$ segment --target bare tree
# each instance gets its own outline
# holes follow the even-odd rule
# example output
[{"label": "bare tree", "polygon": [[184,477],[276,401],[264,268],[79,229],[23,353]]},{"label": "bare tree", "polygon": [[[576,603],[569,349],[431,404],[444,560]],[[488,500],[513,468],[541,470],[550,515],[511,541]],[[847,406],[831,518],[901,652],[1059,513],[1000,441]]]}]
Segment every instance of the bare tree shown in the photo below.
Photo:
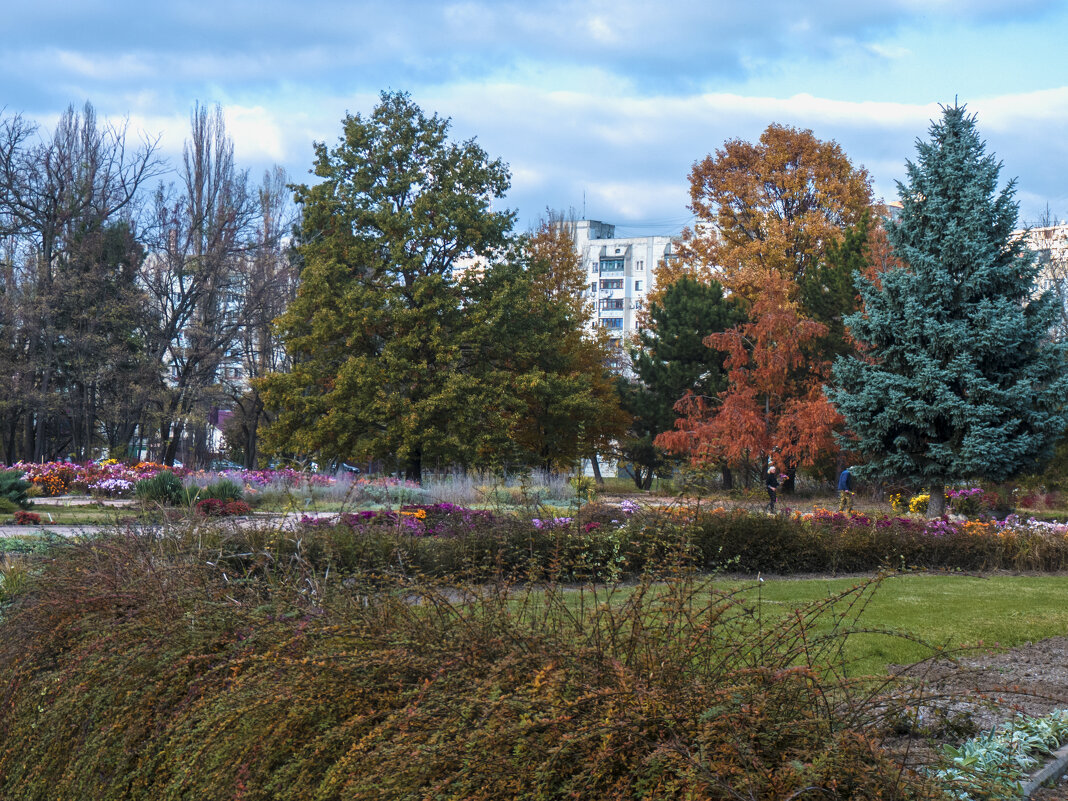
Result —
[{"label": "bare tree", "polygon": [[1035,253],[1036,260],[1041,268],[1040,281],[1041,287],[1054,293],[1057,300],[1058,313],[1052,336],[1059,341],[1068,341],[1068,223],[1058,222],[1048,205],[1036,223],[1027,230],[1026,237],[1029,246]]},{"label": "bare tree", "polygon": [[286,369],[287,359],[281,342],[275,333],[274,320],[282,314],[296,293],[297,271],[291,246],[291,235],[297,216],[285,171],[277,166],[265,174],[258,192],[259,223],[256,253],[244,262],[246,270],[241,302],[245,313],[241,335],[232,352],[238,363],[229,367],[230,375],[224,377],[233,413],[227,429],[228,441],[240,451],[246,468],[256,468],[258,461],[258,436],[260,423],[265,420],[266,412],[261,396],[253,381],[268,374]]},{"label": "bare tree", "polygon": [[250,189],[247,173],[235,167],[232,140],[227,136],[221,107],[209,108],[197,104],[191,116],[191,135],[184,148],[179,189],[161,187],[155,197],[150,250],[143,276],[155,313],[156,326],[149,337],[154,355],[166,372],[165,399],[158,412],[159,458],[166,464],[173,464],[184,435],[192,433],[196,460],[205,460],[207,423],[212,410],[225,398],[221,372],[240,350],[248,320],[257,308],[258,298],[249,294],[249,264],[255,264],[262,251],[260,200]]}]

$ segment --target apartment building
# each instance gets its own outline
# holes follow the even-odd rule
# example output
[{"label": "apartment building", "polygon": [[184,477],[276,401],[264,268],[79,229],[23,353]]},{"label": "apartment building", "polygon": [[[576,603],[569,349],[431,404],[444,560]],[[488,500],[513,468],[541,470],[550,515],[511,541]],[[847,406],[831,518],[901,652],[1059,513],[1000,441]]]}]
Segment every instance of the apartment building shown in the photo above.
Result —
[{"label": "apartment building", "polygon": [[639,320],[649,292],[655,285],[655,267],[663,260],[675,258],[676,238],[667,236],[616,237],[614,225],[594,220],[567,221],[588,280],[586,293],[593,303],[594,317],[591,324],[606,330],[612,343],[620,350],[615,367],[625,372],[627,368],[623,345],[639,330]]},{"label": "apartment building", "polygon": [[1046,226],[1037,226],[1015,233],[1019,236],[1024,237],[1027,244],[1035,253],[1036,261],[1040,268],[1038,283],[1039,289],[1052,291],[1058,301],[1058,311],[1052,334],[1057,340],[1068,341],[1068,223],[1056,223]]}]

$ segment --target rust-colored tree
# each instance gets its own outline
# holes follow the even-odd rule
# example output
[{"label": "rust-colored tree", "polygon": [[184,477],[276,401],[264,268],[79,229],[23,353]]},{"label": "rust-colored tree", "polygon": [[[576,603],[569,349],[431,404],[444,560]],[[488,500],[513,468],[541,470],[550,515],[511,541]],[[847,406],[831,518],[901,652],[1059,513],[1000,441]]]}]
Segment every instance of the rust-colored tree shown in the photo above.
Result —
[{"label": "rust-colored tree", "polygon": [[[748,320],[731,330],[708,337],[705,344],[728,353],[729,387],[716,399],[689,397],[679,403],[676,430],[657,439],[662,447],[700,462],[716,458],[741,467],[769,459],[788,471],[833,457],[837,450],[833,433],[842,421],[821,391],[829,375],[829,358],[849,346],[842,338],[840,321],[856,304],[850,280],[841,281],[866,259],[871,197],[866,170],[854,167],[837,143],[820,141],[809,131],[771,124],[756,144],[734,139],[693,167],[691,174],[691,208],[699,218],[694,230],[685,232],[679,263],[671,269],[716,278],[747,307]],[[657,273],[660,291],[672,275]],[[839,303],[826,302],[832,292],[843,295]]]}]

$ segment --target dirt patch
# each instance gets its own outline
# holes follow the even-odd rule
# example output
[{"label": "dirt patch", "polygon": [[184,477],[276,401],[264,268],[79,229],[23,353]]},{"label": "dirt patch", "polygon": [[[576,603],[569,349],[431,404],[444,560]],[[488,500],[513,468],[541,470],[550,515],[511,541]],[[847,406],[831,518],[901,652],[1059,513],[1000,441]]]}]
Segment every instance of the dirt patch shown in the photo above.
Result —
[{"label": "dirt patch", "polygon": [[[1068,708],[1068,637],[1056,637],[999,652],[977,649],[960,654],[955,665],[948,660],[930,662],[908,668],[897,668],[900,673],[919,680],[922,686],[922,701],[917,702],[921,722],[940,726],[944,730],[969,719],[979,731],[1008,721],[1017,714],[1040,716],[1057,709]],[[1068,777],[1062,777],[1057,787],[1039,789],[1032,797],[1041,801],[1068,801]]]}]

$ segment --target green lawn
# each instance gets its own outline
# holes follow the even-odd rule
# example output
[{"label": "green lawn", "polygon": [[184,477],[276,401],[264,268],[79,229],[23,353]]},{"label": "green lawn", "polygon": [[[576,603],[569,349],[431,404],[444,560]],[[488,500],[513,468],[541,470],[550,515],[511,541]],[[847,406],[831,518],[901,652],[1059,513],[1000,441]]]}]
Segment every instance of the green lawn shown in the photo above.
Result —
[{"label": "green lawn", "polygon": [[[141,510],[137,507],[124,507],[102,506],[91,504],[49,504],[37,503],[27,511],[39,515],[43,524],[80,525],[104,525],[116,523],[117,519],[137,516]],[[12,515],[0,516],[0,523],[9,524],[14,521]]]},{"label": "green lawn", "polygon": [[[909,574],[886,578],[872,596],[859,618],[859,628],[889,629],[919,638],[934,645],[952,648],[976,645],[1010,647],[1068,633],[1068,576],[997,576],[985,577],[945,574]],[[768,614],[785,613],[805,604],[843,592],[858,583],[857,579],[782,580],[750,585],[747,593]],[[852,661],[851,674],[884,672],[887,665],[912,663],[930,655],[930,650],[909,639],[876,634],[859,634],[850,636],[845,654]]]}]

